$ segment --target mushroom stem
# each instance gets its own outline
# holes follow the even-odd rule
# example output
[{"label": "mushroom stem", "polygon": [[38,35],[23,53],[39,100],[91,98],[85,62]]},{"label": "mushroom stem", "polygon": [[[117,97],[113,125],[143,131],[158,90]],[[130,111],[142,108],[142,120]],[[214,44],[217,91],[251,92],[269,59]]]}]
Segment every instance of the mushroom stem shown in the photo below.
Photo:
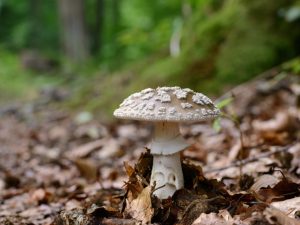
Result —
[{"label": "mushroom stem", "polygon": [[184,182],[181,164],[180,157],[180,151],[187,147],[188,145],[185,141],[180,134],[179,129],[178,123],[170,122],[159,122],[155,124],[154,137],[150,146],[151,152],[153,155],[153,164],[151,176],[151,185],[155,185],[157,189],[154,193],[158,198],[163,199],[167,198],[173,195],[175,191],[183,187],[184,186]]},{"label": "mushroom stem", "polygon": [[186,148],[188,145],[181,135],[179,129],[179,124],[175,122],[157,122],[156,124],[155,122],[154,133],[154,137],[149,147],[151,149],[151,153],[154,154],[169,155],[180,151]]},{"label": "mushroom stem", "polygon": [[183,187],[184,185],[184,181],[179,152],[171,155],[153,155],[153,166],[151,176],[151,183],[152,187],[155,183],[155,189],[154,194],[160,199],[165,199],[173,195],[175,191]]}]

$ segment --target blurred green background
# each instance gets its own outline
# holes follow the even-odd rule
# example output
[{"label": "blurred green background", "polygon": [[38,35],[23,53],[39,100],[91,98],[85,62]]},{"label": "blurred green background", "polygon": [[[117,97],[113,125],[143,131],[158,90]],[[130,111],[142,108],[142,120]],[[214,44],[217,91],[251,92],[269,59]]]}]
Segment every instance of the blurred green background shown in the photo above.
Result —
[{"label": "blurred green background", "polygon": [[16,101],[24,101],[37,98],[42,90],[55,89],[63,90],[68,97],[64,105],[71,109],[82,110],[109,115],[124,97],[135,91],[148,87],[177,85],[187,87],[207,94],[218,95],[226,88],[248,80],[268,69],[293,59],[295,67],[299,69],[299,60],[294,60],[300,54],[300,0],[292,0],[154,0],[150,1],[132,0],[14,0],[0,0],[0,102],[4,104]]}]

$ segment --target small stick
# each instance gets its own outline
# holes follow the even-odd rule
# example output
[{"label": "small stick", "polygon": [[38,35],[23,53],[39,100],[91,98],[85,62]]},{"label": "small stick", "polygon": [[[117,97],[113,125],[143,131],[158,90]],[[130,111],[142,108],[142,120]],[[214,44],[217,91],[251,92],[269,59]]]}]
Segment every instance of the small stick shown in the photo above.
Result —
[{"label": "small stick", "polygon": [[246,159],[233,162],[232,164],[224,167],[218,168],[209,169],[203,173],[210,173],[219,171],[227,169],[233,167],[240,167],[242,165],[252,162],[257,161],[261,158],[265,158],[271,155],[281,152],[287,151],[293,145],[289,145],[287,146],[282,147],[278,147],[275,150],[263,153],[255,157],[253,157]]}]

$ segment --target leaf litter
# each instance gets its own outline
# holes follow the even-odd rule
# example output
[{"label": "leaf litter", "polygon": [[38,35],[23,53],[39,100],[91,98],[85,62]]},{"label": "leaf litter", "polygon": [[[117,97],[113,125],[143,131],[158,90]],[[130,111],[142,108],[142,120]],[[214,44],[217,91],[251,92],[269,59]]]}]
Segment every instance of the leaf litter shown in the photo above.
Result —
[{"label": "leaf litter", "polygon": [[191,146],[182,153],[182,164],[185,181],[184,187],[168,199],[160,200],[152,194],[156,187],[149,186],[152,164],[152,157],[148,149],[144,148],[151,139],[151,128],[148,124],[133,122],[106,124],[95,120],[93,116],[79,122],[77,118],[48,104],[32,111],[24,110],[25,106],[19,105],[13,109],[15,113],[3,113],[0,118],[0,224],[18,224],[22,225],[37,224],[53,225],[142,224],[188,225],[221,224],[264,224],[299,224],[300,219],[300,111],[299,98],[300,78],[287,73],[282,79],[276,79],[281,73],[274,69],[263,77],[237,87],[218,100],[224,115],[214,122],[214,126],[204,123],[182,125],[182,132]]}]

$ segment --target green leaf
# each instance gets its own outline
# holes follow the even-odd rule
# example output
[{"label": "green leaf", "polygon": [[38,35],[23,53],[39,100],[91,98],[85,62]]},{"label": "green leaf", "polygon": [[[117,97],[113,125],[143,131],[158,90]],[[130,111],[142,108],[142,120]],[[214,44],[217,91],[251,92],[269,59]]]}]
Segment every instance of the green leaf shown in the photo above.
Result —
[{"label": "green leaf", "polygon": [[213,128],[216,132],[220,132],[221,130],[221,123],[220,125],[221,120],[219,116],[218,118],[216,118],[213,122]]},{"label": "green leaf", "polygon": [[216,106],[220,109],[221,109],[230,104],[233,100],[233,98],[231,97],[227,97],[229,98],[226,98],[217,103]]}]

